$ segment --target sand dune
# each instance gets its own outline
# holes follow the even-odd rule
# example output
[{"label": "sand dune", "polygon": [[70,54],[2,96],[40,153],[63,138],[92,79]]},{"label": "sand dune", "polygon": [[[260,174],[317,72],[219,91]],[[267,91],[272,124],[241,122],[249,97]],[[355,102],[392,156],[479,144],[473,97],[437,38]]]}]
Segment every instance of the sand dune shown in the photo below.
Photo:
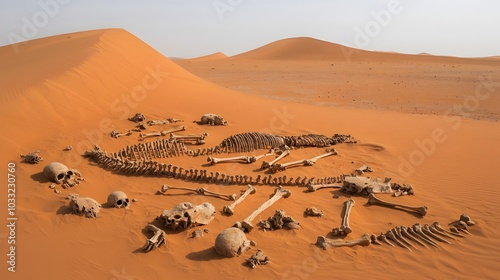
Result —
[{"label": "sand dune", "polygon": [[[26,279],[38,277],[85,279],[157,279],[171,277],[192,279],[247,278],[282,279],[331,278],[333,273],[349,278],[398,279],[402,277],[444,279],[493,279],[497,277],[500,242],[496,167],[500,166],[500,125],[496,122],[460,117],[445,118],[441,115],[409,114],[404,110],[355,108],[347,106],[319,106],[306,95],[293,95],[292,86],[302,91],[334,90],[333,85],[313,84],[321,79],[339,80],[349,76],[350,83],[362,85],[346,94],[351,98],[364,87],[363,97],[373,93],[366,84],[375,83],[389,95],[387,104],[409,106],[394,100],[398,89],[392,88],[389,77],[411,84],[423,84],[418,92],[435,87],[446,89],[444,98],[432,91],[407,98],[424,110],[436,102],[449,107],[462,97],[458,92],[457,77],[468,82],[459,86],[474,88],[475,75],[489,73],[497,64],[473,61],[461,72],[451,70],[451,65],[466,63],[460,59],[435,69],[425,63],[404,65],[395,60],[388,66],[377,64],[335,65],[336,71],[322,73],[331,63],[321,66],[293,61],[293,57],[318,59],[317,64],[341,53],[329,54],[327,42],[314,42],[315,49],[302,50],[292,42],[293,52],[281,50],[230,58],[174,63],[128,32],[117,28],[68,34],[23,43],[17,55],[9,45],[0,49],[1,123],[3,128],[1,152],[6,166],[9,161],[17,164],[17,272],[13,274],[3,269],[0,273],[0,279]],[[374,177],[390,177],[396,182],[412,184],[417,195],[388,199],[412,205],[427,205],[430,211],[424,218],[386,208],[366,205],[366,196],[352,196],[356,202],[351,219],[353,231],[346,239],[356,238],[364,233],[379,233],[395,226],[438,221],[445,225],[467,212],[479,223],[471,230],[473,235],[440,247],[410,252],[398,247],[378,246],[320,249],[313,245],[318,235],[325,235],[340,223],[342,204],[349,196],[334,190],[340,197],[334,200],[330,189],[307,194],[303,188],[290,186],[293,196],[277,202],[256,219],[265,219],[281,208],[301,223],[302,230],[252,231],[247,237],[257,242],[257,247],[237,258],[221,259],[212,248],[216,235],[223,229],[244,218],[269,197],[274,188],[258,185],[258,191],[239,205],[234,216],[226,217],[218,213],[202,239],[189,238],[193,229],[182,232],[167,232],[167,245],[146,254],[139,251],[148,237],[142,229],[164,210],[187,200],[195,204],[210,201],[219,210],[231,202],[194,195],[154,195],[162,184],[191,187],[195,185],[223,193],[239,193],[245,186],[205,185],[167,178],[118,175],[91,164],[80,155],[97,144],[110,153],[137,142],[138,133],[114,140],[109,133],[113,128],[123,133],[136,125],[126,119],[137,112],[143,112],[148,119],[163,119],[171,117],[183,120],[189,134],[208,132],[206,147],[214,146],[230,135],[243,132],[260,131],[283,135],[350,133],[359,140],[358,144],[342,144],[335,147],[339,155],[320,160],[313,167],[298,167],[282,173],[290,176],[323,177],[349,173],[364,163],[372,167]],[[114,190],[124,190],[129,197],[139,199],[128,209],[104,208],[96,220],[68,214],[66,196],[73,191],[105,203],[107,195]],[[79,170],[86,179],[79,185],[55,194],[41,173],[44,165],[56,160]],[[255,165],[225,164],[205,167],[206,157],[179,157],[163,161],[188,168],[206,168],[211,171],[232,174],[259,174]],[[226,127],[200,126],[192,122],[205,113],[218,113],[230,121]],[[258,249],[263,250],[271,259],[271,264],[251,270],[241,263]],[[21,164],[19,154],[38,150],[44,159],[40,165]],[[325,149],[297,149],[287,158],[287,162],[312,157]],[[214,66],[226,79],[218,85],[201,78],[180,67],[192,65],[188,70],[209,80],[219,82],[202,70]],[[283,93],[280,100],[268,99],[251,93],[260,91],[264,86]],[[303,210],[312,205],[325,211],[324,218],[304,218]],[[496,91],[481,109],[494,108],[497,96]],[[290,80],[278,77],[295,74],[296,82],[311,81],[302,85],[289,84]],[[170,129],[178,124],[148,127],[147,132]],[[443,131],[445,140],[437,142],[432,139],[436,129]],[[394,66],[405,75],[395,78],[389,69]],[[408,165],[415,153],[423,156],[418,162]],[[7,252],[6,239],[0,238],[1,252]],[[428,85],[435,73],[443,77]],[[344,82],[337,89],[347,90],[351,87]],[[68,144],[74,146],[70,152],[62,151]],[[5,221],[7,211],[1,210],[0,218]],[[234,90],[239,82],[244,93]],[[431,74],[422,77],[425,66]],[[322,61],[315,51],[325,56]],[[258,67],[250,72],[249,65]],[[264,62],[255,62],[259,56]]]},{"label": "sand dune", "polygon": [[188,60],[193,61],[208,61],[220,59],[229,57],[227,55],[221,52],[217,52],[215,53],[203,56],[190,59]]}]

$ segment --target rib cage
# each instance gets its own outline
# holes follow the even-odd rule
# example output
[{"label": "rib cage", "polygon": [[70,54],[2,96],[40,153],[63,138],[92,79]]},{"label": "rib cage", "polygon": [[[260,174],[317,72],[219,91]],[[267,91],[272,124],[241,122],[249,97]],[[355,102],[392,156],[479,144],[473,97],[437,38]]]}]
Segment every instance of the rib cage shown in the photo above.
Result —
[{"label": "rib cage", "polygon": [[183,143],[173,142],[163,139],[145,143],[141,143],[134,145],[128,146],[119,150],[118,153],[113,154],[114,157],[119,158],[123,160],[140,161],[147,161],[158,158],[165,158],[176,157],[184,154],[188,151],[186,147]]}]

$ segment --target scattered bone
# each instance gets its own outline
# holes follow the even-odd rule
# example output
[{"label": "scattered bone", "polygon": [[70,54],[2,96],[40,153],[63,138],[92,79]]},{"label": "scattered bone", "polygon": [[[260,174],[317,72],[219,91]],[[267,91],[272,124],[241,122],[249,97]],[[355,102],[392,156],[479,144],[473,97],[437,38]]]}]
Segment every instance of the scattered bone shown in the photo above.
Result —
[{"label": "scattered bone", "polygon": [[22,162],[33,164],[37,164],[41,161],[43,161],[43,158],[39,155],[40,151],[38,150],[33,152],[32,152],[25,155],[23,154],[22,154],[19,156],[23,159]]},{"label": "scattered bone", "polygon": [[306,159],[287,163],[283,164],[279,164],[275,163],[270,166],[270,171],[274,173],[279,171],[283,171],[289,168],[295,167],[298,166],[311,166],[315,164],[317,160],[328,156],[335,155],[338,153],[333,149],[325,154],[319,155],[310,159]]},{"label": "scattered bone", "polygon": [[397,209],[401,209],[406,211],[413,212],[420,214],[421,216],[425,216],[428,210],[427,206],[415,207],[386,201],[382,200],[377,197],[376,197],[374,193],[371,193],[368,198],[368,203],[372,205],[378,205],[390,207]]},{"label": "scattered bone", "polygon": [[185,131],[186,130],[185,126],[178,126],[180,127],[173,128],[169,130],[157,132],[147,133],[140,133],[139,136],[139,140],[143,140],[147,138],[154,137],[159,137],[163,136],[170,135],[175,132]]},{"label": "scattered bone", "polygon": [[63,151],[70,151],[74,148],[72,146],[68,146],[64,148]]},{"label": "scattered bone", "polygon": [[274,194],[270,199],[265,202],[260,206],[245,219],[244,220],[240,222],[236,222],[234,226],[246,232],[250,232],[254,227],[251,222],[262,212],[268,208],[274,203],[283,197],[288,198],[291,194],[290,190],[285,190],[280,186],[275,189]]},{"label": "scattered bone", "polygon": [[459,221],[465,222],[468,226],[474,226],[476,223],[470,218],[471,217],[465,214],[461,214],[460,219],[459,217]]},{"label": "scattered bone", "polygon": [[365,164],[364,165],[356,169],[355,172],[356,174],[361,175],[365,172],[373,172],[373,171],[370,167]]},{"label": "scattered bone", "polygon": [[205,202],[199,205],[195,206],[189,202],[184,202],[175,206],[169,210],[164,210],[158,218],[165,223],[165,227],[174,230],[184,230],[193,226],[206,225],[210,223],[214,219],[215,213],[215,208],[211,203]]},{"label": "scattered bone", "polygon": [[264,161],[262,162],[261,169],[265,169],[269,168],[277,163],[277,162],[290,154],[290,150],[287,146],[279,155],[279,156],[274,159],[274,160],[270,162]]},{"label": "scattered bone", "polygon": [[278,209],[273,216],[268,218],[267,220],[263,220],[259,221],[258,225],[261,229],[265,231],[268,230],[277,230],[282,228],[291,229],[299,229],[300,227],[300,223],[293,219],[292,217],[285,214],[284,210],[280,209]]},{"label": "scattered bone", "polygon": [[344,202],[344,204],[342,212],[342,220],[340,228],[336,228],[332,229],[332,235],[346,235],[352,232],[352,229],[350,228],[349,221],[350,214],[351,210],[355,203],[356,202],[352,199],[348,199],[348,200]]},{"label": "scattered bone", "polygon": [[364,194],[377,193],[392,193],[390,182],[391,178],[386,178],[382,183],[380,179],[373,180],[368,177],[348,176],[344,177],[343,185],[341,189],[344,192],[353,194],[366,193]]},{"label": "scattered bone", "polygon": [[151,126],[156,125],[170,124],[171,123],[183,122],[183,120],[176,119],[172,118],[168,118],[165,120],[151,120],[147,121],[147,125]]},{"label": "scattered bone", "polygon": [[57,162],[53,162],[44,167],[43,172],[44,176],[49,180],[58,184],[62,184],[62,188],[72,187],[79,184],[80,182],[84,180],[79,171],[74,169],[70,169],[62,163]]},{"label": "scattered bone", "polygon": [[199,122],[196,122],[200,125],[204,125],[217,126],[221,125],[224,126],[228,125],[227,121],[226,121],[220,116],[216,114],[204,114],[201,118]]},{"label": "scattered bone", "polygon": [[129,118],[128,119],[128,120],[138,123],[138,122],[142,122],[146,120],[145,116],[141,113],[136,113],[133,117]]},{"label": "scattered bone", "polygon": [[203,133],[199,135],[176,135],[172,133],[170,135],[170,141],[175,142],[181,143],[192,142],[197,145],[201,145],[205,143],[204,139],[208,136],[208,133]]},{"label": "scattered bone", "polygon": [[54,188],[54,193],[59,194],[62,192],[59,190],[60,189]]},{"label": "scattered bone", "polygon": [[325,250],[331,246],[334,247],[344,247],[342,246],[352,247],[357,245],[366,246],[370,245],[370,235],[366,233],[360,237],[360,238],[352,240],[346,241],[338,240],[334,240],[328,239],[324,236],[318,236],[316,244],[319,247]]},{"label": "scattered bone", "polygon": [[222,212],[225,215],[230,216],[234,214],[234,208],[239,204],[250,194],[254,194],[256,193],[256,189],[251,185],[247,185],[247,189],[246,190],[238,199],[228,206],[224,206]]},{"label": "scattered bone", "polygon": [[154,235],[146,241],[146,243],[143,247],[142,249],[147,252],[148,252],[157,248],[164,244],[166,241],[165,236],[165,232],[159,228],[152,224],[148,224],[145,230],[154,233]]},{"label": "scattered bone", "polygon": [[162,187],[160,191],[159,192],[163,194],[164,194],[169,190],[183,190],[193,192],[197,194],[202,195],[212,196],[216,197],[233,201],[237,198],[235,194],[225,195],[227,194],[221,194],[209,191],[204,188],[195,189],[193,188],[181,187],[177,187],[166,185],[162,185]]},{"label": "scattered bone", "polygon": [[132,131],[130,130],[124,133],[121,133],[115,130],[113,130],[112,132],[111,130],[110,136],[114,138],[118,138],[124,136],[130,136],[132,133]]},{"label": "scattered bone", "polygon": [[250,249],[252,242],[248,240],[244,232],[236,228],[232,227],[224,230],[217,235],[215,242],[215,249],[218,254],[229,258],[236,257],[240,255],[244,252]]},{"label": "scattered bone", "polygon": [[114,191],[108,195],[107,202],[108,206],[112,207],[121,208],[128,208],[130,204],[129,199],[125,193],[121,191]]},{"label": "scattered bone", "polygon": [[50,189],[55,189],[56,188],[56,184],[55,183],[51,183],[49,186]]},{"label": "scattered bone", "polygon": [[314,192],[321,189],[328,188],[342,188],[342,183],[333,183],[329,184],[308,184],[308,186],[307,187],[309,192]]},{"label": "scattered bone", "polygon": [[137,202],[140,201],[136,198],[133,198],[132,201],[133,202]]},{"label": "scattered bone", "polygon": [[68,195],[68,199],[70,199],[70,206],[72,209],[73,213],[80,215],[83,215],[88,218],[96,218],[102,206],[95,200],[91,198],[87,197],[81,197],[80,198],[78,194],[73,193],[73,194]]},{"label": "scattered bone", "polygon": [[198,229],[194,230],[191,234],[191,238],[200,238],[204,236],[204,231],[200,230],[201,229]]},{"label": "scattered bone", "polygon": [[307,218],[307,216],[318,217],[322,217],[324,215],[323,211],[318,209],[314,207],[310,207],[312,208],[306,208],[304,212],[304,214]]},{"label": "scattered bone", "polygon": [[258,265],[267,265],[270,261],[270,259],[260,250],[257,251],[257,252],[253,254],[250,258],[244,259],[246,260],[246,264],[253,269],[254,268]]}]

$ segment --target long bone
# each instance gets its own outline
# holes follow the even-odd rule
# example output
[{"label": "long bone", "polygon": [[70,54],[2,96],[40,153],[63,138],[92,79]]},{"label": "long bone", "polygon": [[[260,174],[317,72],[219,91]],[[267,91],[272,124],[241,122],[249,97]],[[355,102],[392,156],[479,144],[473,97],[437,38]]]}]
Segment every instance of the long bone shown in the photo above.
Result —
[{"label": "long bone", "polygon": [[426,206],[418,207],[409,206],[386,201],[382,200],[377,197],[376,197],[374,193],[371,193],[368,197],[368,203],[374,205],[378,205],[390,207],[397,209],[402,209],[406,211],[416,212],[422,216],[425,216],[427,212],[428,208]]},{"label": "long bone", "polygon": [[348,199],[348,200],[344,202],[342,220],[340,228],[335,228],[332,230],[332,234],[335,235],[346,235],[352,232],[352,229],[350,228],[349,221],[350,214],[351,210],[355,203],[356,202],[352,199]]},{"label": "long bone", "polygon": [[440,224],[439,222],[434,222],[431,228],[432,228],[436,231],[438,231],[442,233],[443,234],[447,234],[451,236],[451,235],[460,237],[464,238],[465,236],[459,233],[455,233],[450,231],[445,230]]},{"label": "long bone", "polygon": [[254,227],[251,222],[261,213],[268,208],[277,201],[283,197],[283,198],[287,198],[291,195],[291,191],[282,188],[282,186],[278,186],[274,191],[274,195],[260,206],[246,218],[242,221],[240,222],[236,222],[234,226],[239,228],[245,232],[250,232]]},{"label": "long bone", "polygon": [[430,230],[430,226],[427,224],[426,224],[422,226],[422,230],[424,233],[438,241],[446,243],[451,244],[449,241],[434,233]]},{"label": "long bone", "polygon": [[282,151],[281,154],[272,161],[271,162],[263,161],[261,167],[261,169],[265,169],[269,168],[273,165],[277,163],[278,161],[287,156],[290,154],[290,149],[286,149]]},{"label": "long bone", "polygon": [[360,237],[360,238],[348,241],[334,240],[328,239],[324,236],[318,236],[316,243],[317,246],[325,250],[331,246],[334,247],[340,247],[345,246],[352,247],[357,245],[366,246],[370,245],[370,236],[367,232]]},{"label": "long bone", "polygon": [[200,145],[205,143],[204,139],[208,136],[208,133],[204,133],[199,135],[176,135],[172,133],[170,135],[170,140],[174,142],[195,142],[195,144]]},{"label": "long bone", "polygon": [[147,252],[148,252],[155,249],[160,246],[166,242],[165,237],[165,232],[159,228],[152,224],[148,224],[146,227],[146,231],[154,232],[154,235],[146,241],[146,243],[143,247],[142,249]]},{"label": "long bone", "polygon": [[342,188],[342,183],[332,183],[330,184],[308,184],[307,187],[309,192],[314,192],[321,189],[328,188],[338,188],[338,189]]},{"label": "long bone", "polygon": [[181,187],[177,187],[166,185],[162,185],[162,187],[160,191],[158,191],[162,194],[164,194],[169,190],[173,189],[176,190],[182,190],[189,191],[193,192],[197,194],[212,196],[229,200],[233,201],[237,198],[235,194],[225,195],[227,194],[221,194],[209,191],[204,188],[195,189],[193,188]]},{"label": "long bone", "polygon": [[169,130],[165,131],[156,132],[148,133],[140,133],[139,136],[139,140],[143,140],[150,137],[156,137],[165,136],[171,133],[177,132],[184,131],[186,130],[185,126],[181,126],[179,127],[173,128]]},{"label": "long bone", "polygon": [[254,194],[256,193],[256,189],[251,185],[247,185],[247,189],[245,191],[238,199],[228,206],[224,206],[222,212],[224,214],[228,216],[230,216],[234,214],[234,208],[240,203],[250,194]]},{"label": "long bone", "polygon": [[298,166],[311,166],[315,164],[317,160],[328,156],[335,155],[338,153],[333,149],[332,150],[324,154],[319,155],[310,159],[299,160],[297,161],[281,164],[272,164],[269,171],[274,172],[283,171],[289,168],[295,167]]},{"label": "long bone", "polygon": [[255,162],[260,159],[264,157],[266,157],[271,156],[276,154],[275,149],[270,149],[268,153],[260,155],[254,156],[251,157],[251,162]]},{"label": "long bone", "polygon": [[220,163],[233,162],[252,163],[252,157],[248,156],[235,156],[237,157],[223,158],[208,157],[206,161],[210,163],[210,165],[214,165]]}]

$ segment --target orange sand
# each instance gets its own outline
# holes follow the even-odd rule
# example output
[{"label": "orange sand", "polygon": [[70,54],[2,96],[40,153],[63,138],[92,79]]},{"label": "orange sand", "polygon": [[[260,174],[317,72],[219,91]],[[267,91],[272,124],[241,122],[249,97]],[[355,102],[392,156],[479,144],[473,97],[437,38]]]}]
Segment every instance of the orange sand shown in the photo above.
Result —
[{"label": "orange sand", "polygon": [[[364,52],[353,54],[349,63],[342,55],[329,53],[329,43],[305,39],[292,39],[234,57],[177,61],[181,66],[213,83],[191,74],[124,30],[111,29],[83,32],[52,37],[21,44],[19,54],[10,46],[0,48],[0,67],[2,142],[3,165],[15,161],[17,184],[16,273],[7,272],[5,261],[0,273],[0,279],[27,279],[40,277],[82,279],[144,279],[177,278],[322,279],[336,277],[382,279],[416,278],[429,279],[494,279],[499,277],[500,237],[499,195],[496,190],[500,163],[499,84],[487,84],[494,90],[465,118],[452,111],[444,117],[447,108],[473,98],[481,75],[499,81],[499,61],[494,59],[471,59]],[[325,235],[340,224],[340,211],[347,196],[341,193],[339,199],[333,199],[330,189],[306,194],[303,188],[291,187],[292,197],[276,203],[258,218],[266,219],[280,207],[302,224],[301,230],[265,232],[254,230],[247,236],[259,245],[238,258],[220,259],[212,248],[216,235],[222,230],[243,219],[269,197],[273,188],[264,186],[238,206],[233,217],[225,217],[217,213],[215,220],[206,227],[210,232],[200,239],[188,239],[193,229],[177,233],[168,232],[167,245],[147,254],[139,252],[147,237],[141,230],[164,210],[186,200],[196,204],[209,200],[219,210],[230,202],[201,196],[154,196],[162,184],[188,186],[192,183],[163,178],[119,176],[91,164],[79,155],[97,143],[109,153],[137,142],[137,134],[113,140],[108,133],[113,129],[124,132],[134,125],[125,118],[142,111],[150,119],[183,118],[189,133],[209,132],[206,146],[213,146],[229,135],[247,131],[262,131],[285,135],[349,133],[361,141],[355,145],[342,144],[335,147],[339,155],[318,161],[315,166],[296,168],[283,173],[289,176],[333,176],[350,172],[365,163],[373,168],[375,177],[390,177],[396,182],[413,184],[416,196],[385,199],[413,205],[427,205],[430,212],[423,218],[386,208],[365,205],[366,197],[356,196],[351,218],[353,232],[346,239],[356,238],[364,233],[379,233],[395,226],[438,221],[445,225],[467,212],[477,223],[470,236],[441,247],[410,252],[401,248],[385,246],[320,249],[313,245],[318,235]],[[128,209],[103,209],[96,220],[66,214],[67,195],[73,191],[104,203],[112,190],[124,190],[129,197],[139,199]],[[59,161],[81,172],[86,181],[55,195],[41,173],[44,166],[53,161]],[[192,122],[208,112],[221,114],[231,124],[226,127],[199,126]],[[271,264],[251,270],[241,263],[259,248],[271,258]],[[226,164],[213,166],[208,170],[234,174],[254,174],[255,165]],[[401,168],[401,163],[417,153],[420,141],[427,143],[428,155],[414,162],[411,172]],[[189,168],[200,168],[207,158],[181,157],[166,161]],[[19,154],[38,150],[45,160],[39,165],[21,164]],[[323,149],[293,150],[286,162],[318,155]],[[324,218],[303,218],[302,211],[312,205],[326,212]],[[238,193],[246,187],[207,185],[207,189],[224,193]],[[6,239],[0,238],[2,256],[8,253]],[[435,130],[442,131],[438,142],[429,140]],[[2,203],[0,219],[6,221],[6,205]],[[5,237],[7,227],[1,226],[0,236]],[[74,146],[71,152],[62,151],[68,145]],[[168,129],[171,124],[152,129]]]}]

